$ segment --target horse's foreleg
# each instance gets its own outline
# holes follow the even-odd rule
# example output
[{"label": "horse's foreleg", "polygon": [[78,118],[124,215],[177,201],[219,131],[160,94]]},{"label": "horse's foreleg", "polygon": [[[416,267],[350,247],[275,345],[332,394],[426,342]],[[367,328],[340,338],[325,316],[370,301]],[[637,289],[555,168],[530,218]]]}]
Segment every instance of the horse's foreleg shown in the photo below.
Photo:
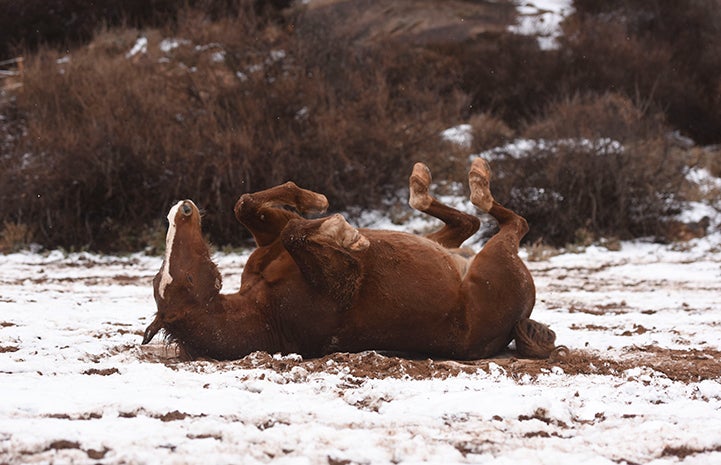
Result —
[{"label": "horse's foreleg", "polygon": [[435,199],[429,192],[431,181],[431,173],[426,165],[420,162],[415,164],[409,180],[410,195],[409,202],[411,207],[439,219],[445,223],[441,229],[426,236],[428,238],[437,242],[446,248],[457,248],[480,228],[480,220],[476,217],[448,206]]},{"label": "horse's foreleg", "polygon": [[354,228],[348,224],[341,215],[333,215],[329,217],[315,220],[297,219],[289,221],[282,234],[283,244],[298,266],[307,282],[319,292],[332,298],[336,302],[339,312],[348,309],[352,304],[360,286],[362,274],[361,263],[355,255],[366,249],[370,242]]},{"label": "horse's foreleg", "polygon": [[275,241],[289,220],[300,217],[297,213],[281,208],[287,206],[294,208],[302,214],[315,213],[322,213],[328,208],[328,202],[325,196],[299,187],[291,181],[281,185],[255,193],[243,194],[236,203],[234,210],[236,218],[250,230],[258,246],[265,246]]}]

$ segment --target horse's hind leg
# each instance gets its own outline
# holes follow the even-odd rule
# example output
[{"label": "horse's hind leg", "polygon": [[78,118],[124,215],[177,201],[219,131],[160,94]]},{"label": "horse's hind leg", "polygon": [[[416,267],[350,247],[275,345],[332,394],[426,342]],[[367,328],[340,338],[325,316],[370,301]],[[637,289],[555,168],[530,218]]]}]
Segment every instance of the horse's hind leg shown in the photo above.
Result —
[{"label": "horse's hind leg", "polygon": [[500,229],[498,233],[491,238],[484,248],[503,248],[515,255],[522,239],[528,231],[528,224],[524,218],[512,211],[504,207],[494,199],[490,191],[490,183],[491,171],[487,162],[481,158],[475,158],[469,171],[470,200],[478,209],[491,215],[498,221]]},{"label": "horse's hind leg", "polygon": [[420,162],[415,164],[409,180],[409,186],[410,190],[409,203],[411,207],[439,219],[445,223],[441,229],[426,236],[428,238],[437,242],[446,248],[457,248],[480,228],[480,220],[476,217],[448,206],[440,202],[429,193],[431,181],[431,173],[426,165]]},{"label": "horse's hind leg", "polygon": [[474,308],[475,330],[471,332],[470,341],[482,341],[476,348],[476,355],[487,356],[502,350],[512,339],[516,339],[518,353],[524,357],[547,358],[555,348],[555,333],[545,325],[529,319],[535,302],[535,288],[532,277],[518,255],[520,241],[528,231],[528,225],[524,218],[495,201],[490,191],[490,168],[485,160],[478,158],[473,161],[469,175],[469,183],[471,191],[471,202],[479,209],[492,215],[499,222],[499,230],[475,257],[464,280],[464,291],[471,301],[480,303]]},{"label": "horse's hind leg", "polygon": [[254,193],[243,194],[236,203],[234,210],[236,218],[250,230],[258,246],[265,246],[275,241],[289,220],[300,217],[297,213],[281,208],[286,206],[294,208],[302,214],[322,213],[328,208],[328,201],[324,195],[300,188],[294,182],[286,182],[284,184]]}]

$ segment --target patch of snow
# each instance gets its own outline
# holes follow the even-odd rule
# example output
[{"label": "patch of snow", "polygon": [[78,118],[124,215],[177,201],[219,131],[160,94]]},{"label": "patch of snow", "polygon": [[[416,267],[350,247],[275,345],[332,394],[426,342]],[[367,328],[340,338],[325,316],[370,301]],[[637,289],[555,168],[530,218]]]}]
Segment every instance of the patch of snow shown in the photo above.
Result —
[{"label": "patch of snow", "polygon": [[687,202],[683,211],[679,214],[675,216],[675,219],[684,223],[695,223],[707,218],[712,221],[711,226],[718,226],[719,224],[720,216],[719,209],[706,203],[700,202]]},{"label": "patch of snow", "polygon": [[140,36],[136,41],[131,50],[126,53],[125,58],[129,59],[139,54],[147,54],[148,39],[144,36]]},{"label": "patch of snow", "polygon": [[219,52],[214,52],[211,56],[211,61],[217,63],[224,62],[225,60],[225,51],[217,51]]},{"label": "patch of snow", "polygon": [[189,45],[190,41],[186,39],[166,38],[160,41],[159,48],[163,53],[168,53],[173,50],[180,47],[182,45]]},{"label": "patch of snow", "polygon": [[297,120],[305,120],[308,118],[309,114],[309,110],[307,106],[303,106],[302,108],[297,111],[294,118]]},{"label": "patch of snow", "polygon": [[721,178],[714,177],[707,168],[702,168],[694,167],[696,168],[689,169],[685,176],[687,180],[697,185],[700,191],[703,195],[707,195],[713,192],[721,192]]},{"label": "patch of snow", "polygon": [[198,45],[195,46],[195,50],[199,52],[203,52],[212,49],[216,48],[223,49],[223,45],[221,43],[213,42],[208,44]]},{"label": "patch of snow", "polygon": [[283,50],[271,50],[270,53],[270,61],[275,62],[280,61],[286,58],[286,52]]},{"label": "patch of snow", "polygon": [[523,199],[523,202],[537,204],[542,204],[546,205],[551,204],[557,204],[563,201],[563,196],[557,192],[543,188],[531,187],[520,188],[516,187],[511,189],[511,197],[519,199]]},{"label": "patch of snow", "polygon": [[537,36],[539,47],[544,50],[551,50],[559,48],[557,40],[561,33],[560,24],[562,20],[573,12],[572,0],[534,0],[527,1],[519,2],[517,7],[518,17],[517,23],[509,27],[509,30],[517,34]]},{"label": "patch of snow", "polygon": [[443,139],[450,142],[465,148],[470,148],[473,138],[471,133],[472,129],[471,124],[462,124],[442,131],[441,135]]},{"label": "patch of snow", "polygon": [[245,68],[248,73],[254,73],[259,72],[263,70],[263,66],[258,64],[254,64],[256,65],[251,65]]},{"label": "patch of snow", "polygon": [[555,151],[561,148],[575,148],[597,154],[622,153],[624,148],[621,142],[608,138],[601,138],[593,140],[582,138],[580,139],[560,139],[556,140],[536,139],[517,139],[507,144],[473,155],[474,158],[479,156],[488,160],[492,160],[504,158],[521,159],[529,157],[541,152]]}]

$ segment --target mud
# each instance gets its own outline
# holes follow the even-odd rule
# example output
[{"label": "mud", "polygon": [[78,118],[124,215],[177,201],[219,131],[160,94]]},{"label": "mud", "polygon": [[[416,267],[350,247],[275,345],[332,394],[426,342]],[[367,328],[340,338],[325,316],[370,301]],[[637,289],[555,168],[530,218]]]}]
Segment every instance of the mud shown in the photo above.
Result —
[{"label": "mud", "polygon": [[710,349],[673,350],[655,346],[626,348],[622,357],[608,357],[591,350],[565,350],[545,360],[517,358],[512,350],[494,358],[470,361],[460,361],[428,358],[420,359],[407,355],[394,355],[370,351],[359,353],[336,353],[315,359],[304,359],[296,355],[283,357],[258,351],[234,362],[205,360],[200,362],[184,361],[174,346],[170,345],[161,348],[157,346],[143,349],[142,358],[150,362],[161,363],[178,370],[194,368],[230,370],[237,369],[256,369],[269,370],[280,374],[291,373],[295,370],[307,374],[319,373],[337,374],[360,379],[445,379],[462,374],[471,374],[480,371],[490,372],[492,365],[503,369],[508,376],[517,379],[527,376],[535,377],[560,369],[567,375],[607,375],[622,376],[625,371],[640,367],[650,368],[671,380],[688,383],[721,378],[721,351]]}]

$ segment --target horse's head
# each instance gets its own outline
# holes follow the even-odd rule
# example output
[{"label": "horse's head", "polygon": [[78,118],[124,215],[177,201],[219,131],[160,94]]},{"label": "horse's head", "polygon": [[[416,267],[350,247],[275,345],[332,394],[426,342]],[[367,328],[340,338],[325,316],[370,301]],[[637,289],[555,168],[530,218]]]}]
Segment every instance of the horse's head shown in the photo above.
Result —
[{"label": "horse's head", "polygon": [[207,307],[217,296],[222,286],[221,276],[211,259],[208,247],[202,235],[201,226],[201,213],[191,200],[182,200],[172,207],[168,215],[169,226],[167,231],[165,257],[161,268],[154,280],[154,294],[158,311],[155,319],[146,330],[143,343],[149,342],[159,330],[176,321],[189,317],[191,312]]}]

